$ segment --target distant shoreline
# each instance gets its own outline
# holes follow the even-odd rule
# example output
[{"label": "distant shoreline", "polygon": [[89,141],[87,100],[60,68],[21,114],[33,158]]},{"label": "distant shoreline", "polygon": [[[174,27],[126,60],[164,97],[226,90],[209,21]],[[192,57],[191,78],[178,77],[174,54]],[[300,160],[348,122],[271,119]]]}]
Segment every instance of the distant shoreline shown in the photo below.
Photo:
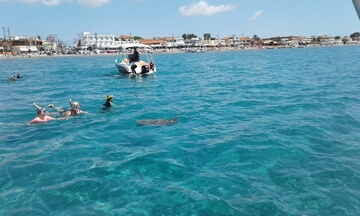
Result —
[{"label": "distant shoreline", "polygon": [[[103,53],[99,54],[69,54],[64,55],[62,54],[50,55],[28,54],[11,56],[3,55],[5,54],[0,54],[0,60],[11,59],[21,59],[42,58],[56,58],[77,57],[92,57],[117,56],[117,54],[115,53]],[[267,47],[269,48],[255,49],[257,48],[239,49],[222,49],[208,50],[204,52],[212,52],[243,51],[265,50],[270,49],[298,49],[300,48],[292,47]],[[161,52],[154,52],[153,55],[172,54],[182,54],[186,53],[186,52],[178,50],[169,50],[171,51]],[[347,45],[329,46],[315,46],[301,47],[304,48],[308,48],[327,47],[334,47],[355,46],[359,46],[356,44],[345,44]]]}]

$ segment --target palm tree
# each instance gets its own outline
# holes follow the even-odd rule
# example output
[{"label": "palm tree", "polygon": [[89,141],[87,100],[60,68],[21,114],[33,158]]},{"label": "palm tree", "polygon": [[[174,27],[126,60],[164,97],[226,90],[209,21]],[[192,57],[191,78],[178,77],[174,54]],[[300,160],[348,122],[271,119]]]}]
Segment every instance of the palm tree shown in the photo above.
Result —
[{"label": "palm tree", "polygon": [[252,45],[257,44],[262,40],[255,34],[252,39],[251,41]]}]

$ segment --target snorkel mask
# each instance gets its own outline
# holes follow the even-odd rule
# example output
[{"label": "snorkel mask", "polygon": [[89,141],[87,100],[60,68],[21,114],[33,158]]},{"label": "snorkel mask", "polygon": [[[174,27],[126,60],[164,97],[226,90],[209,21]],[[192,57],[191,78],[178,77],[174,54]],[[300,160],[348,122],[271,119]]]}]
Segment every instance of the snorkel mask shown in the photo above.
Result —
[{"label": "snorkel mask", "polygon": [[37,112],[44,114],[46,113],[46,109],[44,107],[38,106],[34,101],[33,105],[35,106]]},{"label": "snorkel mask", "polygon": [[77,102],[72,102],[72,99],[70,99],[69,102],[70,105],[73,110],[80,110],[80,104]]}]

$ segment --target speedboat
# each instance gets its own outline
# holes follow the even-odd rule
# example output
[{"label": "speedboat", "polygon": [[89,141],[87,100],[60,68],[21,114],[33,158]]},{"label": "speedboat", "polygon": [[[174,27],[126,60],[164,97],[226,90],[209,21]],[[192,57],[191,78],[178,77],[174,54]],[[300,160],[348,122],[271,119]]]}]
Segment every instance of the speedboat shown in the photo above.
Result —
[{"label": "speedboat", "polygon": [[[128,75],[140,75],[156,73],[156,67],[153,61],[152,54],[152,50],[150,46],[144,44],[140,44],[136,43],[137,44],[124,44],[119,47],[118,51],[117,56],[114,62],[119,72]],[[141,59],[139,53],[135,54],[139,49],[141,53]]]}]

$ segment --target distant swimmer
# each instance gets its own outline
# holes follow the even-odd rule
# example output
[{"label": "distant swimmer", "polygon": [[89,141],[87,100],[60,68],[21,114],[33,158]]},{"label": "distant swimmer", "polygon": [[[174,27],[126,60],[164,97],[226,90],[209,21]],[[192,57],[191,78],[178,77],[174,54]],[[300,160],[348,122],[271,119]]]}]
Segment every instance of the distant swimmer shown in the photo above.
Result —
[{"label": "distant swimmer", "polygon": [[138,120],[136,121],[139,127],[140,126],[148,125],[151,126],[166,126],[176,124],[179,117],[177,116],[172,119],[154,119],[142,120]]},{"label": "distant swimmer", "polygon": [[108,95],[108,97],[107,95],[105,99],[106,101],[104,105],[103,103],[103,107],[105,108],[109,108],[114,106],[116,105],[112,102],[113,96],[114,95]]},{"label": "distant swimmer", "polygon": [[54,118],[47,115],[47,112],[45,108],[40,106],[38,106],[34,101],[33,105],[35,106],[36,110],[38,116],[29,122],[29,124],[31,124],[42,123],[47,122],[51,120],[67,120],[64,118]]},{"label": "distant swimmer", "polygon": [[22,78],[22,75],[19,73],[16,78],[18,79]]},{"label": "distant swimmer", "polygon": [[12,75],[9,80],[12,81],[19,81],[14,77],[16,76]]}]

